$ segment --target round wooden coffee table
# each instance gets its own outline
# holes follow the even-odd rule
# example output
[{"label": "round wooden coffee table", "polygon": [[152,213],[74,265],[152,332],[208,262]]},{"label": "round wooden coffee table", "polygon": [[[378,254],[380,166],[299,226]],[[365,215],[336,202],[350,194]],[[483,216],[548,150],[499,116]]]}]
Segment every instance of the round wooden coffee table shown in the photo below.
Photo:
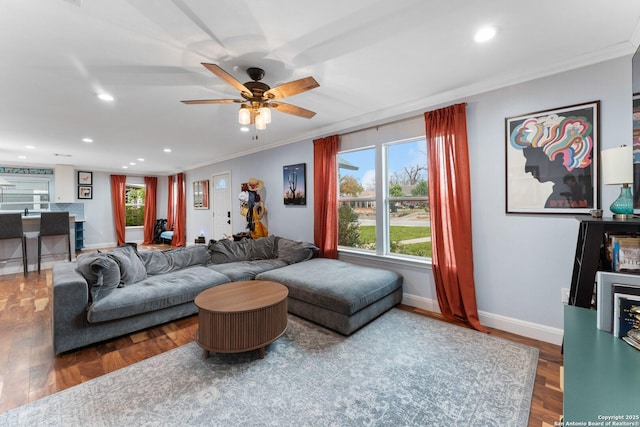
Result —
[{"label": "round wooden coffee table", "polygon": [[260,359],[264,358],[264,347],[284,334],[287,327],[287,303],[288,289],[281,284],[269,281],[253,280],[219,285],[204,291],[197,296],[194,301],[199,310],[198,320],[199,328],[196,334],[196,341],[204,350],[204,357],[208,358],[209,352],[230,353],[242,352],[259,349]]}]

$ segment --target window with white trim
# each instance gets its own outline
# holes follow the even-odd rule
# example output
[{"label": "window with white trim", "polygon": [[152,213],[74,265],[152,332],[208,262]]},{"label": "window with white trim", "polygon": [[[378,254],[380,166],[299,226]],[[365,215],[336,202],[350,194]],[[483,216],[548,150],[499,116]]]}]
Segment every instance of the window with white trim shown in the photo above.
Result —
[{"label": "window with white trim", "polygon": [[145,185],[141,184],[133,184],[127,183],[125,193],[125,222],[127,227],[138,226],[144,226],[144,211],[146,191]]},{"label": "window with white trim", "polygon": [[343,151],[338,154],[338,177],[339,193],[338,214],[339,220],[339,248],[355,251],[420,259],[431,258],[430,222],[429,209],[426,141],[423,137],[378,144],[373,146]]}]

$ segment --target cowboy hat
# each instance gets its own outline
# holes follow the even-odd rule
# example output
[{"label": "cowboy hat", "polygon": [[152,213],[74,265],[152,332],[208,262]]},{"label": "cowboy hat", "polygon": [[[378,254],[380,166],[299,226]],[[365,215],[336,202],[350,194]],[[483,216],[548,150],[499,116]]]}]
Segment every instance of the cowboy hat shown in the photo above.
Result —
[{"label": "cowboy hat", "polygon": [[249,192],[250,191],[256,191],[263,188],[264,184],[263,181],[253,177],[250,177],[247,183]]},{"label": "cowboy hat", "polygon": [[255,220],[260,220],[266,212],[266,209],[263,202],[259,202],[257,203],[256,203],[253,209],[253,215]]}]

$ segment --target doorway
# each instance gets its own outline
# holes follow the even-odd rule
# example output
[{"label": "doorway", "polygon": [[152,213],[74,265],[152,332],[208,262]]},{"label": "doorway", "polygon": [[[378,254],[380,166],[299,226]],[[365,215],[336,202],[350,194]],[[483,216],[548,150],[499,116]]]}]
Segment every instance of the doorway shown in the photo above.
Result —
[{"label": "doorway", "polygon": [[219,240],[232,235],[232,225],[231,208],[232,204],[231,197],[231,177],[230,172],[225,172],[212,175],[213,189],[212,205],[213,217],[213,239]]}]

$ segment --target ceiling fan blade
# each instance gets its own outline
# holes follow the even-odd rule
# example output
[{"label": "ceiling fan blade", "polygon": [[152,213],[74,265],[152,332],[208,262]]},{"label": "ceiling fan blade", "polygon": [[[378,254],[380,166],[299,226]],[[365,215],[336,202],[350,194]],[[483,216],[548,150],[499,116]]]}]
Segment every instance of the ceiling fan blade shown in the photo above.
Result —
[{"label": "ceiling fan blade", "polygon": [[295,95],[319,87],[319,83],[311,76],[304,78],[289,82],[275,87],[265,92],[264,96],[268,99],[279,99]]},{"label": "ceiling fan blade", "polygon": [[245,102],[245,100],[239,99],[211,99],[209,100],[185,100],[181,101],[182,103],[187,104],[220,104],[237,103],[241,103]]},{"label": "ceiling fan blade", "polygon": [[242,93],[246,93],[249,97],[252,96],[252,92],[243,84],[216,64],[206,63],[202,63],[202,65],[214,74],[236,89]]},{"label": "ceiling fan blade", "polygon": [[313,117],[316,113],[312,111],[294,105],[281,102],[269,102],[269,107],[274,109],[280,112],[290,114],[309,119]]}]

